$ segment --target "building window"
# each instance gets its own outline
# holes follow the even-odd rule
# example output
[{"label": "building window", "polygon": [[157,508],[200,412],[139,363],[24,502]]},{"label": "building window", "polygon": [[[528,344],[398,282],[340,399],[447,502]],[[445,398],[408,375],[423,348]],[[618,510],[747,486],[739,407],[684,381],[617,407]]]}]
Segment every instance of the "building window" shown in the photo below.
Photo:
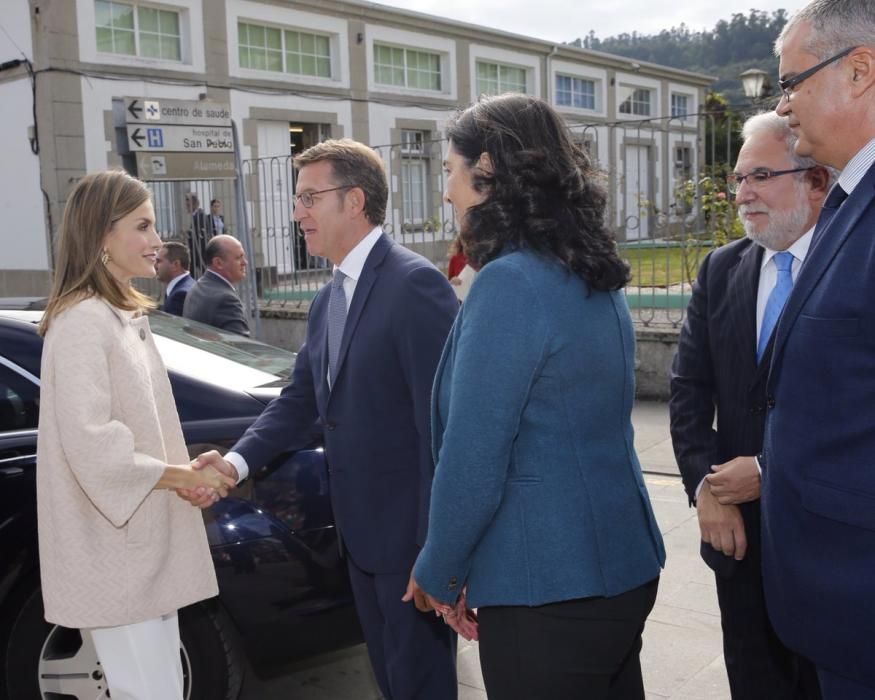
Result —
[{"label": "building window", "polygon": [[421,225],[427,218],[429,190],[428,186],[429,158],[426,152],[426,145],[429,139],[428,132],[412,130],[403,130],[401,148],[401,170],[403,210],[403,219],[405,224]]},{"label": "building window", "polygon": [[442,90],[441,69],[441,59],[440,54],[378,44],[374,45],[375,62],[375,82],[382,85],[388,85],[412,89],[438,91]]},{"label": "building window", "polygon": [[674,170],[676,180],[683,181],[689,180],[692,176],[692,149],[690,145],[681,145],[674,148]]},{"label": "building window", "polygon": [[596,108],[595,89],[595,81],[565,75],[556,75],[556,105],[570,107],[593,110]]},{"label": "building window", "polygon": [[240,67],[244,68],[324,78],[331,78],[331,53],[330,40],[328,36],[293,30],[284,30],[279,28],[242,22],[238,22],[238,47]]},{"label": "building window", "polygon": [[689,98],[687,95],[675,94],[674,92],[671,96],[671,117],[677,117],[684,118],[689,114],[688,105]]},{"label": "building window", "polygon": [[509,92],[527,93],[526,69],[519,67],[496,63],[477,61],[476,65],[477,75],[477,94],[498,94]]},{"label": "building window", "polygon": [[97,48],[99,52],[145,57],[173,61],[181,61],[182,49],[179,12],[141,5],[118,2],[114,0],[95,0],[95,13]]},{"label": "building window", "polygon": [[646,89],[635,89],[633,93],[623,101],[619,108],[619,113],[641,116],[651,116],[651,91]]}]

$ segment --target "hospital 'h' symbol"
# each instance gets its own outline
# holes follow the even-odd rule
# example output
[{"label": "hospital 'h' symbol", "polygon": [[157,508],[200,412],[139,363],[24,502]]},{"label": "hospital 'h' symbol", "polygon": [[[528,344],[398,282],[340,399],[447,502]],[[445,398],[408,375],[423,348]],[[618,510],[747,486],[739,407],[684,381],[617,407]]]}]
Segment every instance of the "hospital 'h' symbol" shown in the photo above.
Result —
[{"label": "hospital 'h' symbol", "polygon": [[146,130],[148,145],[151,148],[163,148],[163,132],[161,128],[150,128]]}]

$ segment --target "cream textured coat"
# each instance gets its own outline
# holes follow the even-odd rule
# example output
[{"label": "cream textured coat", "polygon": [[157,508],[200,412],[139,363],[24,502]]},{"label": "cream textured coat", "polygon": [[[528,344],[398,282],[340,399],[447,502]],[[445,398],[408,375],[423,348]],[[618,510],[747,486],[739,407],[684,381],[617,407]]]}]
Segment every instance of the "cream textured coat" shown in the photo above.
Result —
[{"label": "cream textured coat", "polygon": [[40,419],[37,458],[37,486],[40,558],[46,621],[73,628],[118,626],[151,619],[217,594],[218,590],[201,512],[168,490],[152,491],[167,464],[184,466],[189,460],[167,374],[152,337],[147,318],[117,309],[102,300],[93,298],[79,302],[54,319],[46,336],[42,358]]}]

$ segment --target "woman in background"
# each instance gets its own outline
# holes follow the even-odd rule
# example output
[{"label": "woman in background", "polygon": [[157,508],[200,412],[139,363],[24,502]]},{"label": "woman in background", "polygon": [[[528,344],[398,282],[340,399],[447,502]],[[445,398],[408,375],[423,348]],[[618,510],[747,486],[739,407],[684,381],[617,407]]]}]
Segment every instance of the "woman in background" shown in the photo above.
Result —
[{"label": "woman in background", "polygon": [[177,609],[217,594],[217,584],[200,511],[178,497],[174,490],[208,487],[225,496],[234,481],[212,470],[192,471],[167,373],[154,343],[144,311],[154,304],[130,285],[133,278],[155,276],[155,258],[160,245],[150,193],[144,184],[120,170],[90,174],[78,182],[70,195],[63,214],[54,284],[40,329],[45,338],[42,360],[37,472],[39,544],[43,600],[47,622],[90,632],[113,700],[181,700],[183,689]]},{"label": "woman in background", "polygon": [[470,607],[478,608],[480,653],[486,689],[491,700],[639,699],[644,697],[639,657],[642,629],[655,600],[664,549],[633,446],[631,412],[634,395],[634,333],[622,289],[629,274],[605,225],[605,198],[585,153],[573,143],[561,118],[543,101],[520,94],[481,99],[449,125],[447,200],[454,205],[466,257],[479,271],[452,330],[439,365],[433,392],[433,448],[436,461],[428,535],[414,570],[413,588],[464,634],[463,592]]}]

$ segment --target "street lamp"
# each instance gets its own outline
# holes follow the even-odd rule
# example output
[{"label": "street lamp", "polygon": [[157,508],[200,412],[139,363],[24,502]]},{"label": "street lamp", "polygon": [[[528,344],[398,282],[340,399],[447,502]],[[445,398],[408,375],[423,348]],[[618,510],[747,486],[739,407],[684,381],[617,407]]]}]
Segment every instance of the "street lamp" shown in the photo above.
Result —
[{"label": "street lamp", "polygon": [[738,76],[741,80],[745,96],[754,101],[764,97],[764,93],[767,88],[768,78],[767,72],[756,68],[752,68],[745,71]]}]

